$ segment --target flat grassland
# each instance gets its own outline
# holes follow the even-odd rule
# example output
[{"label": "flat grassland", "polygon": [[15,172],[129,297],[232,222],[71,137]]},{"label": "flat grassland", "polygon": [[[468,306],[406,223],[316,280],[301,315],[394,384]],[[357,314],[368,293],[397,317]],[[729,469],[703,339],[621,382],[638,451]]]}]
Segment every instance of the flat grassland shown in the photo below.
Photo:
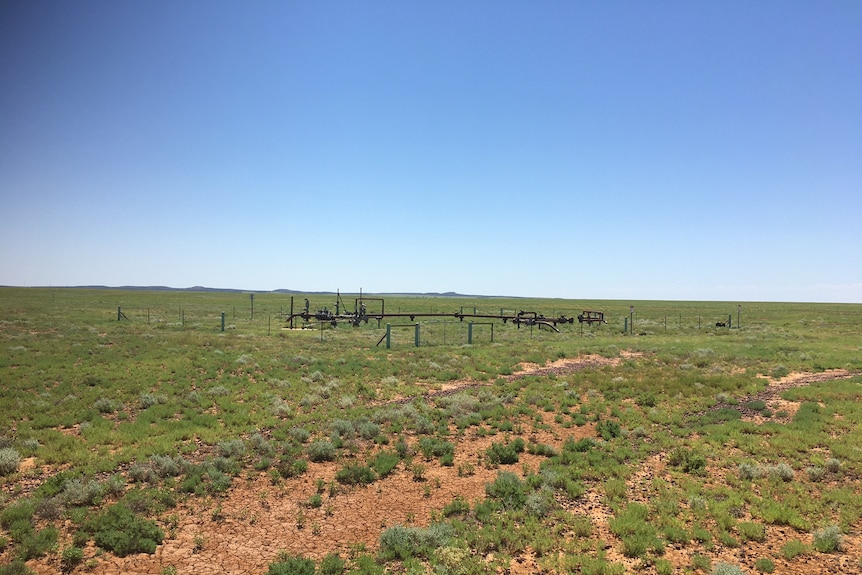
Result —
[{"label": "flat grassland", "polygon": [[[283,317],[291,308],[290,294],[256,293],[244,293],[0,287],[0,573],[456,573],[862,573],[862,305],[695,302],[637,302],[405,296],[385,296],[386,312],[512,314],[523,309],[554,317],[601,309],[608,324],[559,324],[560,332],[509,323],[439,317],[312,325],[309,329],[287,329]],[[295,311],[309,298],[310,308],[335,310],[335,295],[294,295]],[[391,348],[381,342],[387,322],[393,324]],[[416,347],[413,323],[420,323],[420,345]],[[351,311],[355,294],[344,299]]]}]

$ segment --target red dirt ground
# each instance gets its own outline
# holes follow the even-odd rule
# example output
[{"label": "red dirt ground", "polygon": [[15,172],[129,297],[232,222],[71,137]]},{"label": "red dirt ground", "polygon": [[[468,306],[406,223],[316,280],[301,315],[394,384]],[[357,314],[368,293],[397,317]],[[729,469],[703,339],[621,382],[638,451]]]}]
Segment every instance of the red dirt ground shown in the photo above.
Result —
[{"label": "red dirt ground", "polygon": [[[392,475],[366,487],[342,487],[334,496],[325,491],[322,506],[314,510],[303,505],[315,492],[318,478],[333,485],[335,472],[343,464],[310,462],[306,474],[274,486],[266,473],[247,473],[237,480],[224,498],[192,499],[165,513],[161,523],[168,536],[153,555],[142,554],[121,558],[99,553],[90,543],[85,551],[85,559],[96,559],[77,569],[92,574],[158,574],[171,565],[180,573],[240,575],[264,573],[281,550],[319,560],[332,551],[346,557],[359,549],[376,550],[381,532],[394,524],[427,526],[434,511],[438,512],[458,494],[472,503],[485,497],[485,484],[493,480],[498,472],[480,465],[480,457],[496,436],[478,437],[472,427],[457,445],[454,467],[442,467],[435,461],[427,462],[424,481],[414,481],[413,473],[401,464]],[[757,557],[774,557],[776,573],[816,575],[831,573],[861,573],[862,543],[858,531],[845,538],[844,552],[832,554],[814,553],[788,563],[779,558],[781,546],[789,539],[811,540],[810,534],[800,534],[788,527],[767,526],[766,543],[749,542],[734,550],[718,546],[710,553],[698,548],[667,545],[665,557],[681,570],[691,564],[691,555],[696,551],[709,556],[713,562],[723,561],[743,566],[751,573]],[[607,527],[611,510],[604,504],[600,489],[590,489],[581,499],[566,504],[569,511],[590,516],[595,527],[592,538],[610,542],[606,557],[633,572],[638,564],[622,555],[617,539]],[[628,483],[630,501],[647,500],[651,494],[648,486],[654,477],[671,478],[665,467],[666,453],[646,459]],[[621,360],[590,356],[573,359],[564,359],[545,366],[525,365],[511,379],[537,373],[562,373],[614,364]],[[761,396],[771,408],[788,409],[793,407],[779,403],[778,392],[790,386],[849,376],[838,371],[821,374],[795,374],[772,384]],[[593,424],[565,429],[556,425],[550,413],[544,421],[553,431],[536,431],[529,440],[560,447],[567,437],[596,436]],[[515,557],[506,573],[519,575],[543,572],[532,552]],[[57,559],[28,561],[28,566],[39,574],[60,573]],[[507,468],[520,475],[526,467],[536,471],[543,457],[523,453],[519,464]],[[428,395],[453,392],[462,387],[476,386],[476,382],[460,382]],[[473,466],[473,475],[459,477],[458,466],[467,463]],[[638,572],[655,573],[653,567]]]}]

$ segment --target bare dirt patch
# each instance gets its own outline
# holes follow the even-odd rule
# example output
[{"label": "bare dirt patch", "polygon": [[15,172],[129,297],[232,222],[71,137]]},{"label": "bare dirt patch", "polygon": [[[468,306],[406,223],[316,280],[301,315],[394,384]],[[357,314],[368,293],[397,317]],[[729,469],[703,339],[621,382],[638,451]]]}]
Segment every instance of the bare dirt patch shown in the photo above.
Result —
[{"label": "bare dirt patch", "polygon": [[760,392],[746,396],[740,400],[738,404],[730,404],[726,402],[719,402],[713,409],[731,408],[739,411],[743,416],[743,420],[760,424],[769,420],[762,415],[760,410],[753,409],[747,405],[757,401],[763,401],[768,409],[774,413],[784,412],[786,414],[782,419],[791,420],[798,410],[799,403],[785,400],[780,397],[781,393],[792,388],[806,386],[816,383],[850,378],[859,374],[843,369],[833,369],[817,373],[795,372],[778,379],[773,379],[766,376],[759,376],[769,380],[767,388]]}]

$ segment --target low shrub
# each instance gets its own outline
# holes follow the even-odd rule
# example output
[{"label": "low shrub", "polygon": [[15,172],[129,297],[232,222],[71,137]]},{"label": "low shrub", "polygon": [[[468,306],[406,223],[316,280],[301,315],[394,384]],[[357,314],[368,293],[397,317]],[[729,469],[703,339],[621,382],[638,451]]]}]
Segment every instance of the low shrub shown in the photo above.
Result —
[{"label": "low shrub", "polygon": [[813,482],[818,482],[822,481],[825,475],[825,468],[818,466],[810,466],[805,469],[806,476],[807,475],[809,480]]},{"label": "low shrub", "polygon": [[11,503],[0,512],[0,526],[8,530],[11,529],[12,525],[20,521],[30,522],[35,513],[36,505],[32,499],[28,498],[23,498]]},{"label": "low shrub", "polygon": [[109,507],[88,521],[87,528],[92,535],[96,545],[121,557],[135,553],[154,553],[158,544],[164,540],[164,533],[155,522],[139,517],[123,504],[116,504]]},{"label": "low shrub", "polygon": [[291,556],[285,553],[280,553],[276,562],[269,564],[268,568],[267,575],[315,575],[315,563],[310,559],[299,556]]},{"label": "low shrub", "polygon": [[237,458],[242,457],[245,453],[245,444],[241,439],[225,440],[218,443],[218,452],[221,457],[228,458]]},{"label": "low shrub", "polygon": [[526,449],[528,453],[541,456],[550,457],[554,457],[559,454],[553,446],[545,444],[534,444],[532,443],[527,445]]},{"label": "low shrub", "polygon": [[0,566],[0,575],[32,575],[34,572],[28,568],[25,562],[20,559],[14,559],[8,564]]},{"label": "low shrub", "polygon": [[35,515],[42,519],[49,520],[55,520],[61,517],[65,507],[63,502],[62,497],[58,496],[43,498],[36,506]]},{"label": "low shrub", "polygon": [[318,440],[313,442],[308,446],[307,451],[308,456],[311,461],[316,462],[331,461],[335,458],[336,450],[334,444],[327,440]]},{"label": "low shrub", "polygon": [[167,455],[152,455],[149,461],[150,466],[158,477],[162,478],[179,476],[183,471],[186,466],[186,462],[181,456],[174,457]]},{"label": "low shrub", "polygon": [[303,428],[295,427],[290,430],[289,434],[292,439],[298,443],[303,444],[307,442],[310,437],[310,432]]},{"label": "low shrub", "polygon": [[754,541],[761,542],[766,539],[766,535],[765,528],[762,524],[750,522],[740,522],[737,526],[741,538],[745,541]]},{"label": "low shrub", "polygon": [[16,450],[10,447],[0,448],[0,476],[5,476],[18,471],[20,463],[20,455]]},{"label": "low shrub", "polygon": [[739,566],[724,562],[720,562],[715,565],[711,571],[711,575],[745,575],[745,572]]},{"label": "low shrub", "polygon": [[108,398],[100,398],[94,402],[93,407],[95,409],[100,413],[105,414],[112,413],[119,410],[123,407],[122,403],[114,401]]},{"label": "low shrub", "polygon": [[706,458],[702,455],[694,450],[684,447],[676,447],[670,454],[668,462],[669,465],[680,468],[683,472],[691,474],[700,474],[704,472],[706,467]]},{"label": "low shrub", "polygon": [[830,526],[816,530],[813,535],[813,548],[817,551],[823,553],[831,553],[839,550],[843,537],[840,527],[835,524]]},{"label": "low shrub", "polygon": [[379,425],[371,421],[365,420],[356,421],[355,427],[357,434],[364,439],[372,439],[380,433]]},{"label": "low shrub", "polygon": [[259,433],[255,433],[249,437],[249,444],[252,450],[259,455],[266,457],[272,457],[275,453],[275,449],[266,437]]},{"label": "low shrub", "polygon": [[158,475],[150,464],[135,463],[130,466],[128,473],[131,480],[137,483],[154,483],[158,481]]},{"label": "low shrub", "polygon": [[558,506],[557,505],[552,488],[546,486],[534,491],[528,493],[525,499],[524,508],[528,514],[537,517],[545,517]]},{"label": "low shrub", "polygon": [[321,561],[318,568],[318,575],[341,575],[344,571],[346,563],[337,553],[328,553]]},{"label": "low shrub", "polygon": [[770,476],[781,480],[782,481],[787,482],[791,481],[794,477],[794,472],[792,468],[785,463],[780,463],[776,465],[769,467],[768,471]]},{"label": "low shrub", "polygon": [[350,463],[335,473],[335,478],[339,483],[352,485],[359,484],[369,484],[374,482],[377,477],[373,470],[368,465],[354,463]]},{"label": "low shrub", "polygon": [[494,481],[486,484],[485,489],[486,493],[489,497],[498,501],[504,509],[511,510],[521,509],[525,505],[527,494],[527,487],[526,483],[513,473],[505,471],[500,471]]},{"label": "low shrub", "polygon": [[143,393],[139,396],[139,400],[141,409],[147,409],[155,405],[167,403],[167,396],[160,394],[147,393]]},{"label": "low shrub", "polygon": [[426,460],[430,460],[434,457],[441,457],[448,454],[454,454],[455,446],[450,442],[433,437],[422,437],[419,442],[418,448]]},{"label": "low shrub", "polygon": [[470,505],[462,496],[458,495],[451,502],[444,506],[441,514],[445,517],[449,517],[458,514],[466,514],[470,509]]},{"label": "low shrub", "polygon": [[586,437],[576,441],[570,437],[566,439],[563,448],[564,451],[571,452],[584,453],[592,449],[596,446],[596,442],[591,438]]},{"label": "low shrub", "polygon": [[621,436],[622,432],[621,426],[618,422],[609,420],[602,420],[597,423],[596,427],[596,431],[599,436],[606,441],[610,441],[610,440]]},{"label": "low shrub", "polygon": [[97,480],[92,480],[86,481],[78,478],[74,478],[66,481],[62,494],[63,499],[66,504],[72,506],[91,506],[99,503],[104,492],[103,486]]},{"label": "low shrub", "polygon": [[806,554],[810,551],[809,546],[799,540],[794,539],[786,542],[781,549],[781,554],[788,562],[798,556]]},{"label": "low shrub", "polygon": [[709,557],[697,553],[691,556],[691,565],[692,569],[699,571],[706,571],[711,570],[712,565]]},{"label": "low shrub", "polygon": [[385,530],[380,537],[381,552],[386,556],[403,560],[415,556],[429,557],[436,549],[444,546],[451,540],[454,534],[454,528],[447,523],[435,523],[426,528],[408,527],[396,525]]},{"label": "low shrub", "polygon": [[69,546],[62,551],[60,561],[63,572],[68,572],[72,570],[83,561],[83,549],[75,546]]},{"label": "low shrub", "polygon": [[350,439],[354,437],[355,433],[355,429],[352,422],[345,420],[338,419],[331,422],[330,429],[333,435],[345,439]]},{"label": "low shrub", "polygon": [[17,537],[17,542],[16,555],[25,561],[44,556],[55,549],[57,545],[59,534],[59,530],[53,526],[49,526],[37,531],[31,525],[29,529],[25,529],[23,533]]},{"label": "low shrub", "polygon": [[391,473],[400,462],[400,458],[397,453],[390,451],[380,451],[375,455],[370,464],[375,473],[381,478],[385,477]]}]

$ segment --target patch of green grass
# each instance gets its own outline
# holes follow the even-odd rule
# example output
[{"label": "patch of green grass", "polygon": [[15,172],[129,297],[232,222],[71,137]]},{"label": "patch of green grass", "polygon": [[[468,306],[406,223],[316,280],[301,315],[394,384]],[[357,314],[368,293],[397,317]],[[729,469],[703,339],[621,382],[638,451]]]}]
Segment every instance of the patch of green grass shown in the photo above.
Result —
[{"label": "patch of green grass", "polygon": [[374,482],[378,477],[369,466],[362,464],[350,463],[338,470],[335,475],[335,479],[340,483],[349,485],[364,484],[369,484]]},{"label": "patch of green grass", "polygon": [[790,561],[799,556],[809,553],[811,549],[808,545],[797,539],[793,539],[786,542],[781,549],[781,554],[786,560]]}]

